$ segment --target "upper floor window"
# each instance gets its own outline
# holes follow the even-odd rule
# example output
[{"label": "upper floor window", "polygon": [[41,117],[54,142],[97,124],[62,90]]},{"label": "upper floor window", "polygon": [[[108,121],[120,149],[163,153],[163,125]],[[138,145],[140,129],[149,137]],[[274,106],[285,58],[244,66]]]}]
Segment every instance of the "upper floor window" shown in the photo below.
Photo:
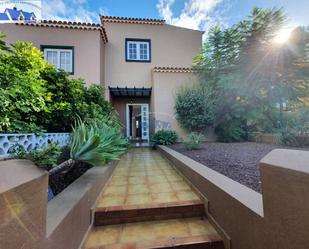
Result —
[{"label": "upper floor window", "polygon": [[73,47],[50,46],[49,46],[42,46],[42,49],[44,53],[44,58],[47,62],[48,63],[53,65],[57,68],[73,74],[73,70],[74,60],[73,62],[74,52]]},{"label": "upper floor window", "polygon": [[145,62],[150,62],[151,60],[151,41],[148,39],[126,39],[126,45],[125,43],[126,49],[126,61]]}]

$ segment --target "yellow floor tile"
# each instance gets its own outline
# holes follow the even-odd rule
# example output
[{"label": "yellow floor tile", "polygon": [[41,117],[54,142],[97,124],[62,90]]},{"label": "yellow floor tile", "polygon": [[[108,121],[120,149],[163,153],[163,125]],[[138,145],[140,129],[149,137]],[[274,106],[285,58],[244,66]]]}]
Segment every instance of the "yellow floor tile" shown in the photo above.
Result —
[{"label": "yellow floor tile", "polygon": [[113,176],[112,179],[112,181],[121,182],[127,181],[127,177],[123,176]]},{"label": "yellow floor tile", "polygon": [[148,182],[149,184],[160,183],[165,183],[163,182],[167,183],[168,182],[167,178],[163,175],[156,175],[154,176],[148,176]]},{"label": "yellow floor tile", "polygon": [[125,186],[129,183],[126,181],[110,181],[109,185],[107,186]]},{"label": "yellow floor tile", "polygon": [[189,228],[190,232],[192,236],[203,235],[203,234],[207,235],[216,233],[215,229],[213,227],[208,221],[201,219],[200,220],[194,219],[189,219],[191,220],[187,220],[186,222]]},{"label": "yellow floor tile", "polygon": [[129,195],[127,196],[127,200],[125,204],[128,205],[136,205],[147,204],[152,203],[152,199],[150,194],[137,194],[135,195]]},{"label": "yellow floor tile", "polygon": [[153,227],[154,232],[157,238],[180,237],[183,237],[191,235],[190,234],[189,230],[186,224],[177,220],[165,220],[160,222],[159,222],[154,226]]},{"label": "yellow floor tile", "polygon": [[125,186],[108,186],[104,192],[105,197],[107,195],[125,195],[127,190],[127,187]]},{"label": "yellow floor tile", "polygon": [[152,194],[152,199],[154,203],[162,203],[177,202],[178,200],[178,199],[175,193],[160,193],[158,194]]},{"label": "yellow floor tile", "polygon": [[98,206],[103,207],[116,206],[137,205],[157,203],[184,201],[198,200],[199,198],[173,167],[157,152],[151,151],[148,149],[137,149],[131,150],[122,157],[115,170],[114,173],[102,195],[98,203]]},{"label": "yellow floor tile", "polygon": [[152,184],[149,186],[151,191],[151,193],[155,194],[156,193],[172,192],[174,190],[170,187],[172,186],[168,183],[166,182],[164,183],[156,183]]},{"label": "yellow floor tile", "polygon": [[121,206],[125,204],[125,196],[104,196],[104,197],[100,199],[97,205],[97,207],[108,207],[117,206]]},{"label": "yellow floor tile", "polygon": [[89,237],[88,237],[86,242],[86,246],[89,247],[97,245],[108,244],[113,244],[118,242],[120,236],[121,230],[121,226],[117,225],[105,227],[101,227],[97,229],[95,228],[90,232]]},{"label": "yellow floor tile", "polygon": [[123,243],[134,242],[143,241],[152,240],[156,238],[154,233],[149,224],[145,222],[146,223],[130,224],[125,224],[120,238],[120,242]]},{"label": "yellow floor tile", "polygon": [[147,185],[148,184],[136,184],[132,185],[129,185],[128,188],[128,193],[129,195],[136,194],[148,194],[150,191]]},{"label": "yellow floor tile", "polygon": [[186,219],[175,219],[158,221],[140,222],[117,225],[104,226],[93,228],[90,232],[86,241],[85,246],[88,247],[102,245],[111,245],[107,248],[119,248],[126,243],[128,243],[126,248],[131,248],[129,243],[134,243],[152,241],[159,239],[168,239],[181,238],[198,235],[218,235],[214,228],[207,220],[203,220],[199,218],[188,218]]},{"label": "yellow floor tile", "polygon": [[176,191],[190,191],[191,189],[189,185],[184,181],[176,181],[169,184],[171,185],[173,190]]},{"label": "yellow floor tile", "polygon": [[177,191],[177,196],[180,202],[181,201],[189,201],[200,200],[200,198],[192,191],[179,191],[178,193]]},{"label": "yellow floor tile", "polygon": [[129,177],[128,180],[129,184],[146,184],[146,177],[138,176],[132,176],[134,177]]},{"label": "yellow floor tile", "polygon": [[169,174],[171,175],[167,174],[166,177],[168,180],[168,181],[172,182],[173,181],[178,181],[182,180],[182,177],[176,174]]},{"label": "yellow floor tile", "polygon": [[144,171],[139,171],[135,172],[131,172],[127,175],[130,177],[135,177],[139,176],[144,177],[146,176],[146,172]]}]

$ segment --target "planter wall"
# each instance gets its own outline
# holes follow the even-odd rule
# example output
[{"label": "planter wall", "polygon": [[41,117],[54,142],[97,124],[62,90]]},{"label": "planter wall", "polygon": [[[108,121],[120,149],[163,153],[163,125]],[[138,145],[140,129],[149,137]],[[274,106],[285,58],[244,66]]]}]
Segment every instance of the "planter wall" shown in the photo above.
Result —
[{"label": "planter wall", "polygon": [[45,239],[46,227],[47,199],[47,194],[46,190],[48,185],[48,175],[46,171],[40,169],[30,161],[24,160],[9,160],[0,162],[0,248],[7,249],[27,248],[36,249],[43,249],[42,243]]},{"label": "planter wall", "polygon": [[262,195],[187,157],[165,146],[158,146],[159,149],[205,197],[208,201],[209,205],[208,210],[208,215],[214,219],[231,240],[231,249],[302,249],[309,248],[309,240],[308,236],[309,222],[309,170],[308,166],[309,158],[309,152],[294,150],[284,150],[280,149],[274,150],[261,160],[260,167],[262,186]]},{"label": "planter wall", "polygon": [[49,142],[50,143],[57,143],[61,146],[64,146],[69,143],[70,133],[44,133],[40,135],[39,135],[32,133],[28,133],[26,134],[0,134],[0,158],[3,157],[1,158],[9,157],[9,153],[8,153],[12,147],[13,147],[17,144],[23,147],[28,152],[36,147],[42,148],[47,146]]},{"label": "planter wall", "polygon": [[90,169],[83,175],[48,203],[47,214],[47,229],[45,245],[44,249],[78,249],[83,239],[92,223],[92,209],[104,186],[115,168],[117,162],[114,161],[103,167],[95,167]]},{"label": "planter wall", "polygon": [[114,161],[103,167],[95,167],[90,169],[84,174],[53,199],[47,203],[47,196],[48,176],[47,172],[36,167],[32,162],[25,160],[7,160],[0,163],[0,248],[11,249],[23,248],[28,249],[78,249],[91,225],[92,219],[92,209],[103,188],[116,166],[117,161]]}]

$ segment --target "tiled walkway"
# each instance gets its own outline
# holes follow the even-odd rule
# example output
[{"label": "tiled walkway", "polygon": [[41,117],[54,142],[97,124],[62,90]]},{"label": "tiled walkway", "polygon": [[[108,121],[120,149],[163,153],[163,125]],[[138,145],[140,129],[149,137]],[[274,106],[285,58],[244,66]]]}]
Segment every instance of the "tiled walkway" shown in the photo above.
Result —
[{"label": "tiled walkway", "polygon": [[132,205],[147,205],[157,203],[166,203],[184,201],[189,201],[200,200],[200,198],[195,194],[184,180],[158,152],[143,148],[144,149],[133,149],[125,155],[116,168],[113,175],[98,204],[98,207],[127,206]]},{"label": "tiled walkway", "polygon": [[204,203],[197,194],[186,181],[159,152],[146,148],[140,148],[138,149],[132,149],[124,156],[118,164],[112,176],[99,199],[95,213],[94,227],[89,234],[84,247],[88,249],[106,249],[169,248],[177,248],[178,246],[182,248],[224,248],[222,240],[213,227],[208,221],[205,216],[205,210]]}]

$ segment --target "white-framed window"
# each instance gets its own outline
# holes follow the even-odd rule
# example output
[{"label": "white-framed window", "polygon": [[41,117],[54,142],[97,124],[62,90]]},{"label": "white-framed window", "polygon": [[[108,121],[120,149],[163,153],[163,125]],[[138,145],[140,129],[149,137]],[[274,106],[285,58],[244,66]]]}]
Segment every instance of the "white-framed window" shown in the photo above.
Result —
[{"label": "white-framed window", "polygon": [[54,65],[57,69],[62,69],[67,72],[72,73],[73,73],[73,48],[69,48],[51,47],[43,46],[44,58],[45,59],[47,63]]},{"label": "white-framed window", "polygon": [[126,39],[126,61],[133,61],[146,62],[150,62],[151,60],[151,44],[149,39]]}]

